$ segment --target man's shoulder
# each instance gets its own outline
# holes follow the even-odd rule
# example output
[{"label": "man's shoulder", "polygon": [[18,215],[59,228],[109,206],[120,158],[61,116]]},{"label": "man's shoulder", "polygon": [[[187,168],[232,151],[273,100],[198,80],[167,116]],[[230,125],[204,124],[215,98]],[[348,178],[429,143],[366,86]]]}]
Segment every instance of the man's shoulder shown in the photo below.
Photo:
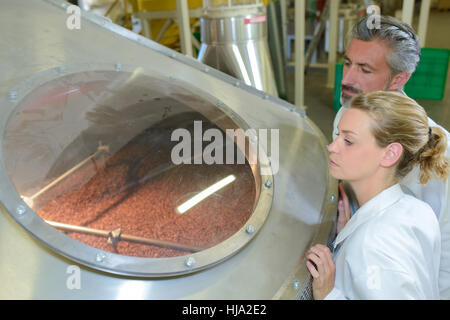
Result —
[{"label": "man's shoulder", "polygon": [[[447,137],[447,140],[450,145],[450,133],[443,127],[438,124],[433,120],[429,117],[428,118],[428,123],[430,127],[438,127],[444,131]],[[406,96],[408,95],[402,90],[402,89],[396,90]]]},{"label": "man's shoulder", "polygon": [[428,123],[430,127],[438,127],[444,131],[447,136],[448,139],[450,135],[448,131],[448,130],[445,129],[445,128],[438,124],[433,120],[429,117],[428,118]]},{"label": "man's shoulder", "polygon": [[344,111],[348,109],[348,106],[344,105],[340,107],[340,108],[337,112],[335,116],[335,118],[333,124],[332,140],[334,140],[336,137],[338,132],[337,129],[338,125]]},{"label": "man's shoulder", "polygon": [[[447,153],[450,154],[449,152],[450,148],[450,133],[445,128],[438,124],[433,120],[429,117],[428,118],[428,123],[429,127],[438,127],[443,130],[446,135],[447,139],[447,145],[448,143],[447,149]],[[407,94],[402,89],[398,89],[397,92],[399,92],[407,96]]]},{"label": "man's shoulder", "polygon": [[437,127],[441,129],[445,134],[447,139],[447,150],[446,155],[449,156],[450,156],[450,134],[445,128],[438,124],[430,118],[428,116],[428,123],[429,127]]}]

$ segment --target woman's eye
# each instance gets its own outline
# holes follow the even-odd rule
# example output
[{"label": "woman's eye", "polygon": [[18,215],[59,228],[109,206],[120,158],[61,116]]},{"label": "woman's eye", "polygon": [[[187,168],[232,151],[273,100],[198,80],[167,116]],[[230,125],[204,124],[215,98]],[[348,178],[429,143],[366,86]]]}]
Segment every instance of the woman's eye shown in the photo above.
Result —
[{"label": "woman's eye", "polygon": [[350,141],[351,140],[345,139],[344,140],[347,145],[351,145],[354,143]]}]

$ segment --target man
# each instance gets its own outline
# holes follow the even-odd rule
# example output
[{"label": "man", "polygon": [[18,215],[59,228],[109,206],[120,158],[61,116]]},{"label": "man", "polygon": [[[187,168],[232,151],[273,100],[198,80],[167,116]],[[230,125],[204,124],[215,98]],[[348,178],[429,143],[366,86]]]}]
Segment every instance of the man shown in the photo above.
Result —
[{"label": "man", "polygon": [[[351,32],[345,56],[345,61],[341,86],[341,102],[342,106],[338,112],[334,121],[333,139],[337,137],[338,131],[337,126],[343,113],[347,108],[351,98],[359,93],[365,93],[382,90],[403,92],[402,89],[418,65],[420,58],[420,46],[417,35],[410,26],[392,17],[381,16],[379,27],[370,22],[370,16],[366,16],[354,26]],[[432,208],[440,222],[441,234],[441,262],[439,280],[441,299],[450,299],[450,207],[448,203],[449,195],[449,180],[442,182],[434,178],[425,185],[419,185],[419,170],[416,168],[402,180],[401,185],[404,191],[428,203]],[[338,224],[346,224],[344,220],[348,220],[350,215],[347,211],[347,217],[340,213],[338,219]],[[450,134],[445,130],[447,137],[447,156],[450,156]],[[352,199],[350,205],[354,211],[358,206]],[[429,126],[438,126],[433,120],[429,119]],[[340,212],[345,212],[340,201]],[[352,198],[350,189],[348,191],[349,197]],[[347,197],[343,193],[343,198]]]}]

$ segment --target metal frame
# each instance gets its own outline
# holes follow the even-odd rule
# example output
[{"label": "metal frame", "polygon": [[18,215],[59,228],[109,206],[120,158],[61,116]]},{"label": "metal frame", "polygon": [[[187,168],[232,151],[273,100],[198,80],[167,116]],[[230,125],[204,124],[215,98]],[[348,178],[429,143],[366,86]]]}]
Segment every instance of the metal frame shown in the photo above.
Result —
[{"label": "metal frame", "polygon": [[[421,47],[425,47],[426,41],[427,30],[431,1],[429,0],[421,0],[421,4],[418,29],[418,34]],[[414,14],[414,10],[415,4],[414,0],[403,0],[402,13],[402,21],[411,25],[412,25]]]},{"label": "metal frame", "polygon": [[[420,14],[419,18],[418,31],[418,35],[421,47],[425,47],[429,15],[430,10],[431,2],[430,0],[422,0],[421,3]],[[403,0],[402,9],[402,15],[401,20],[407,24],[412,25],[414,14],[415,0]]]},{"label": "metal frame", "polygon": [[[299,0],[295,2],[295,36],[296,40],[295,45],[295,96],[295,105],[302,109],[305,109],[304,98],[304,88],[305,76],[304,77],[305,63],[305,28],[306,0]],[[326,5],[329,6],[330,32],[329,43],[329,49],[328,64],[323,66],[324,67],[328,68],[327,77],[327,87],[331,88],[334,87],[335,68],[337,52],[338,32],[338,16],[340,0],[328,0],[330,3]],[[317,65],[316,63],[315,67],[322,67],[322,65]]]},{"label": "metal frame", "polygon": [[421,47],[425,47],[426,41],[427,29],[429,16],[430,8],[430,4],[431,6],[430,0],[422,0],[421,5],[419,21],[418,32],[419,39]]},{"label": "metal frame", "polygon": [[[317,231],[307,247],[308,248],[318,243],[327,244],[334,240],[335,236],[335,222],[337,209],[338,189],[338,181],[335,179],[328,173],[327,189],[322,203],[321,214],[323,218]],[[278,300],[297,299],[297,300],[312,299],[312,297],[308,297],[308,287],[311,281],[311,276],[309,270],[307,269],[305,259],[307,250],[304,251],[301,256],[297,267],[276,293],[273,298]],[[322,135],[320,135],[321,143],[326,146],[328,145],[327,139]],[[314,130],[321,131],[312,121],[308,120],[309,124]],[[328,156],[327,146],[323,150],[326,158]]]},{"label": "metal frame", "polygon": [[402,13],[402,21],[411,25],[412,23],[414,12],[414,0],[403,0]]},{"label": "metal frame", "polygon": [[[280,107],[288,111],[296,113],[303,118],[307,117],[306,111],[296,107],[284,100],[266,93],[246,84],[244,82],[216,69],[210,67],[189,56],[184,55],[135,33],[112,22],[108,19],[83,10],[81,12],[81,17],[107,30],[109,30],[125,38],[133,41],[162,54],[196,69],[197,70],[207,73],[229,84],[239,87],[252,94],[270,102],[273,102],[276,107]],[[69,4],[63,0],[41,0],[43,1],[65,10],[68,8]]]},{"label": "metal frame", "polygon": [[305,45],[305,22],[306,4],[305,0],[300,0],[295,3],[295,39],[296,37],[295,46],[295,105],[302,109],[306,108],[305,107],[304,98],[304,84],[305,76],[304,72],[305,68],[305,61],[304,57]]},{"label": "metal frame", "polygon": [[340,0],[327,0],[332,2],[330,2],[329,17],[330,24],[329,31],[330,29],[329,44],[328,66],[327,81],[327,88],[334,88],[335,72],[335,68],[337,57],[338,38],[339,36],[338,32],[339,28],[338,25],[339,21],[338,17],[339,11]]},{"label": "metal frame", "polygon": [[[58,253],[69,258],[92,268],[117,274],[145,277],[161,277],[172,276],[190,273],[211,267],[231,257],[251,241],[262,227],[270,211],[273,195],[274,181],[269,160],[260,146],[257,165],[251,166],[259,195],[253,213],[244,226],[228,239],[217,245],[202,251],[184,256],[165,258],[146,258],[126,256],[108,252],[92,247],[75,240],[53,228],[37,215],[24,201],[17,192],[7,172],[3,159],[3,144],[0,150],[0,200],[13,219],[33,236]],[[0,141],[3,142],[4,134],[8,121],[21,101],[36,88],[50,81],[58,79],[65,75],[83,72],[100,70],[104,71],[131,72],[137,68],[119,64],[113,65],[109,64],[103,65],[97,63],[69,66],[62,66],[41,72],[24,81],[9,91],[6,97],[0,100],[0,105],[3,111],[0,123]],[[209,101],[220,111],[229,116],[228,123],[232,123],[245,131],[250,128],[243,120],[221,101],[209,94],[183,81],[162,75],[148,68],[144,68],[144,74],[163,78],[172,83],[183,82],[183,87]],[[258,141],[257,137],[250,136],[249,140],[253,149]],[[262,175],[261,168],[270,173]]]}]

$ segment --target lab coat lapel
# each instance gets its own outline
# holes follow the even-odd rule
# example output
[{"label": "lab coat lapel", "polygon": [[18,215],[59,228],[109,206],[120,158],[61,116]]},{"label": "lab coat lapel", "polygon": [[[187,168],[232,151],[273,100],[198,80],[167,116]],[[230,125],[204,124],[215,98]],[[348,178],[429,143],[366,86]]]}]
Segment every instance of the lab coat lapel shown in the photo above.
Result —
[{"label": "lab coat lapel", "polygon": [[382,213],[385,209],[389,207],[399,200],[404,195],[399,184],[397,184],[387,189],[386,189],[359,208],[347,223],[337,236],[333,244],[335,249],[341,243],[350,235],[360,226],[371,219]]}]

